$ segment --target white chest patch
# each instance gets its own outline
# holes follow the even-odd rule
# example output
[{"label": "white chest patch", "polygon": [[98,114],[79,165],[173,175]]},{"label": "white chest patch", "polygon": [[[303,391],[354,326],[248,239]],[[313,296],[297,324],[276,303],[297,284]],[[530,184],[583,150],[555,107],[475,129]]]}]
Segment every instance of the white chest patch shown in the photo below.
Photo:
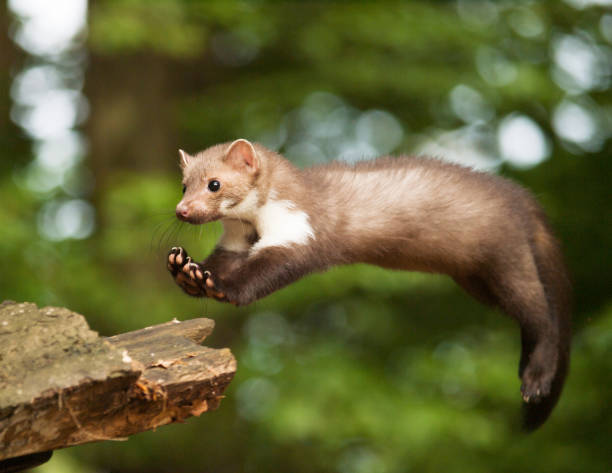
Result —
[{"label": "white chest patch", "polygon": [[309,222],[309,217],[304,211],[297,209],[293,202],[286,200],[274,200],[270,199],[264,206],[260,208],[257,219],[256,228],[260,238],[252,248],[252,253],[267,247],[280,246],[288,246],[292,244],[306,244],[309,239],[315,239],[315,234]]}]

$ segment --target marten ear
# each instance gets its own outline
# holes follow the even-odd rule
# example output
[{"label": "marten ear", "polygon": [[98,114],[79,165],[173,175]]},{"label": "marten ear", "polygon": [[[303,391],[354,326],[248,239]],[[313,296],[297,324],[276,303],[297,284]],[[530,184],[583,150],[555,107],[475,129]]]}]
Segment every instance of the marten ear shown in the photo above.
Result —
[{"label": "marten ear", "polygon": [[243,139],[239,139],[232,142],[226,151],[224,160],[229,164],[238,169],[245,169],[250,172],[255,174],[259,169],[259,159],[253,145],[247,140]]},{"label": "marten ear", "polygon": [[190,155],[181,149],[178,150],[179,153],[181,170],[182,169],[184,169],[188,164],[192,158]]}]

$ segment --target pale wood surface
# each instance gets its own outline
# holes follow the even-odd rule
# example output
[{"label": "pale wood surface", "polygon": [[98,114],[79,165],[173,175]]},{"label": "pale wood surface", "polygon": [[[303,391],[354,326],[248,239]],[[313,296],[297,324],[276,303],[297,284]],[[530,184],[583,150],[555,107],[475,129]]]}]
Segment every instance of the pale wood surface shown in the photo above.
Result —
[{"label": "pale wood surface", "polygon": [[224,391],[236,372],[236,360],[228,349],[213,349],[199,345],[213,331],[214,321],[203,318],[168,323],[106,338],[91,330],[82,316],[63,308],[39,308],[32,303],[6,303],[0,304],[0,460],[94,441],[123,438],[133,434],[185,419],[218,407]]}]

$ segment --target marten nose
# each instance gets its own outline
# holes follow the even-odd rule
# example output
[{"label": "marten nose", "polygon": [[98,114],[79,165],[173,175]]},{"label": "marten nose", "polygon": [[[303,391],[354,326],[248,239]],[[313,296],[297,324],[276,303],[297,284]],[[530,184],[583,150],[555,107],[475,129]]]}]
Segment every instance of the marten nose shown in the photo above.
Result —
[{"label": "marten nose", "polygon": [[178,219],[183,220],[187,220],[189,217],[190,212],[187,206],[181,203],[179,203],[176,208],[176,215]]}]

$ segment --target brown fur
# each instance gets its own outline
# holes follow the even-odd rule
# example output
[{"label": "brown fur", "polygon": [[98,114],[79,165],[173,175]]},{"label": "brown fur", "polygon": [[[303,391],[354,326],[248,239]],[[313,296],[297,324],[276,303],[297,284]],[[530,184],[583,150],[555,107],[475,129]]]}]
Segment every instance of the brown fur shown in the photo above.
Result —
[{"label": "brown fur", "polygon": [[[194,224],[220,219],[226,222],[228,232],[215,252],[197,267],[210,272],[208,287],[203,282],[198,295],[210,295],[242,305],[263,297],[313,271],[321,271],[335,265],[363,262],[393,269],[412,270],[448,274],[470,294],[482,302],[499,308],[517,320],[520,326],[523,346],[519,370],[526,407],[525,427],[533,430],[546,420],[559,397],[569,363],[570,337],[570,287],[560,251],[540,207],[526,190],[505,179],[436,160],[406,157],[385,157],[352,165],[336,163],[299,170],[279,155],[258,145],[240,140],[212,147],[187,160],[184,169],[185,197],[176,208],[179,217]],[[304,212],[315,236],[304,242],[258,247],[268,241],[268,227],[262,227],[258,212],[269,202],[291,202],[290,210]],[[221,190],[213,194],[205,187],[211,179],[221,180]],[[193,295],[193,282],[176,281]],[[282,234],[283,227],[274,227]]]}]

